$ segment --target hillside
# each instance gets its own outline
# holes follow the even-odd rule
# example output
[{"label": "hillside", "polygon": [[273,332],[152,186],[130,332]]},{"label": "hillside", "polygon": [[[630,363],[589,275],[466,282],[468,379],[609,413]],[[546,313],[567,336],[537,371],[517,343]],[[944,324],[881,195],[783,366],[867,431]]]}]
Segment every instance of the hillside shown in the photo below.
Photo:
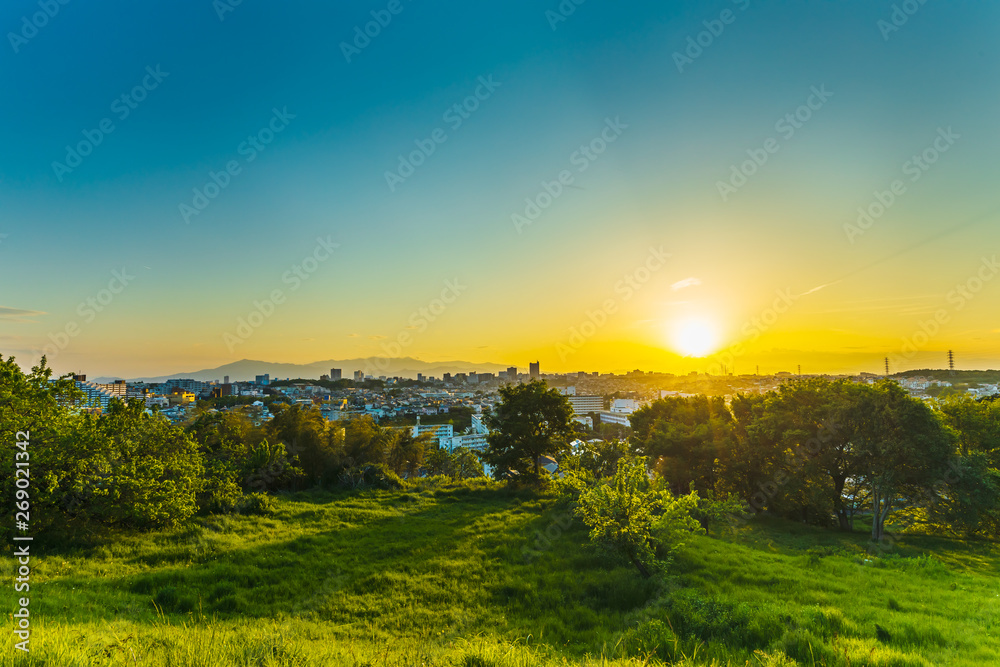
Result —
[{"label": "hillside", "polygon": [[757,665],[1000,665],[1000,605],[997,546],[917,537],[903,540],[898,554],[877,559],[864,553],[865,535],[843,535],[784,522],[758,521],[722,537],[698,537],[685,547],[666,581],[642,580],[632,568],[612,563],[589,548],[585,528],[550,497],[529,492],[511,492],[486,482],[436,487],[427,479],[408,491],[291,496],[281,499],[270,517],[213,517],[196,521],[191,527],[139,536],[117,535],[95,547],[72,549],[38,545],[32,589],[34,629],[30,660],[15,659],[8,645],[0,664],[70,667],[86,665],[210,666],[645,664],[645,656],[696,656],[684,664]]}]

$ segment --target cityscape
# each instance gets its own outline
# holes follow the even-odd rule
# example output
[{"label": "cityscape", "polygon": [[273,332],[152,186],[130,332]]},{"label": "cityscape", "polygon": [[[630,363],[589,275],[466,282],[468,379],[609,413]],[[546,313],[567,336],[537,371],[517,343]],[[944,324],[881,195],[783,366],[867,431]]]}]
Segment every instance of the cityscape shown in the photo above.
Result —
[{"label": "cityscape", "polygon": [[0,667],[981,667],[1000,664],[1000,206],[997,200],[1000,3],[914,0],[509,1],[503,4],[399,0],[177,0],[167,3],[6,0],[0,13],[0,323]]}]

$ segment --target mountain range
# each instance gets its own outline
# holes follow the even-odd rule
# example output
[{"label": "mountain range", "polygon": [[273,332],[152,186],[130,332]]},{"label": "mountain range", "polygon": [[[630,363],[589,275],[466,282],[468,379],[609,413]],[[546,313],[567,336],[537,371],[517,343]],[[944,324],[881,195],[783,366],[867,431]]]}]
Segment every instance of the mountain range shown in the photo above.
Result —
[{"label": "mountain range", "polygon": [[122,378],[118,377],[102,377],[91,380],[102,384],[119,379],[156,383],[172,379],[192,379],[202,381],[223,380],[227,375],[232,382],[254,380],[258,375],[269,374],[272,380],[290,378],[318,379],[321,375],[329,374],[332,368],[341,368],[344,379],[351,379],[355,370],[364,370],[366,374],[377,377],[382,375],[415,378],[418,373],[439,378],[445,373],[476,372],[496,372],[507,369],[504,365],[492,363],[476,363],[461,361],[427,362],[410,357],[400,358],[375,357],[344,360],[328,360],[302,364],[280,363],[245,359],[214,368],[155,377]]}]

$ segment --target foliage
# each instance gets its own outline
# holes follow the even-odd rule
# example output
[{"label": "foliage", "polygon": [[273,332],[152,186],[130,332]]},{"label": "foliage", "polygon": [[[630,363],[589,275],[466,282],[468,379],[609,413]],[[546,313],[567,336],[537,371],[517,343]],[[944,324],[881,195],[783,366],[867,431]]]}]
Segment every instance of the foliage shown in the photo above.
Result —
[{"label": "foliage", "polygon": [[540,476],[539,458],[545,455],[558,456],[567,450],[568,443],[574,432],[571,421],[572,409],[567,399],[555,389],[548,389],[544,382],[535,381],[527,383],[503,386],[499,389],[502,401],[487,418],[487,423],[492,430],[488,437],[488,446],[483,458],[494,467],[494,476],[499,479],[513,471],[522,475]]},{"label": "foliage", "polygon": [[698,529],[698,524],[690,515],[697,507],[698,497],[696,491],[676,499],[669,491],[656,489],[647,475],[645,458],[632,459],[620,459],[614,479],[599,482],[579,495],[576,513],[590,529],[591,540],[603,549],[630,562],[644,578],[649,576],[670,557],[685,535]]},{"label": "foliage", "polygon": [[403,481],[392,470],[381,464],[365,464],[360,466],[351,467],[341,473],[340,480],[340,485],[345,488],[356,490],[362,490],[377,489],[381,490],[400,489],[404,486]]}]

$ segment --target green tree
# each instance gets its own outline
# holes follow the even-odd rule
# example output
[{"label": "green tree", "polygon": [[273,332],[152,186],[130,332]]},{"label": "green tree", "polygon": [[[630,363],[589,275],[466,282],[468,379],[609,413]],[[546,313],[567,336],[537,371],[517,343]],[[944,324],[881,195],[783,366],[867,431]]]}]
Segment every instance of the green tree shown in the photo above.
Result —
[{"label": "green tree", "polygon": [[884,538],[886,523],[893,511],[915,505],[928,493],[947,471],[955,447],[955,436],[925,403],[909,396],[896,382],[883,381],[874,386],[867,386],[854,407],[854,436],[852,444],[858,475],[868,489],[873,509],[872,540],[880,543]]},{"label": "green tree", "polygon": [[546,455],[558,456],[567,450],[569,440],[574,433],[571,422],[572,408],[566,397],[554,389],[548,389],[544,382],[535,381],[524,384],[505,385],[500,388],[501,402],[492,414],[487,417],[487,422],[492,430],[488,437],[488,446],[483,458],[494,467],[494,475],[499,478],[508,471],[516,471],[521,474],[532,474],[537,478],[540,474],[539,457]]},{"label": "green tree", "polygon": [[648,577],[669,558],[671,552],[680,546],[683,538],[699,529],[699,523],[692,516],[698,505],[698,494],[694,491],[679,498],[673,496],[668,490],[657,490],[648,476],[645,457],[621,459],[614,477],[596,484],[583,492],[579,497],[575,511],[590,529],[591,540],[601,548],[631,563],[644,578]]},{"label": "green tree", "polygon": [[395,431],[388,445],[387,464],[396,474],[405,479],[417,475],[423,463],[425,452],[430,445],[430,434],[423,434],[415,438],[410,429]]},{"label": "green tree", "polygon": [[698,491],[707,491],[715,488],[717,479],[717,462],[729,448],[732,435],[732,417],[722,397],[699,396],[689,398],[675,397],[662,399],[636,411],[631,417],[633,450],[653,462],[653,467],[667,482],[676,494],[687,490],[693,482]]}]

